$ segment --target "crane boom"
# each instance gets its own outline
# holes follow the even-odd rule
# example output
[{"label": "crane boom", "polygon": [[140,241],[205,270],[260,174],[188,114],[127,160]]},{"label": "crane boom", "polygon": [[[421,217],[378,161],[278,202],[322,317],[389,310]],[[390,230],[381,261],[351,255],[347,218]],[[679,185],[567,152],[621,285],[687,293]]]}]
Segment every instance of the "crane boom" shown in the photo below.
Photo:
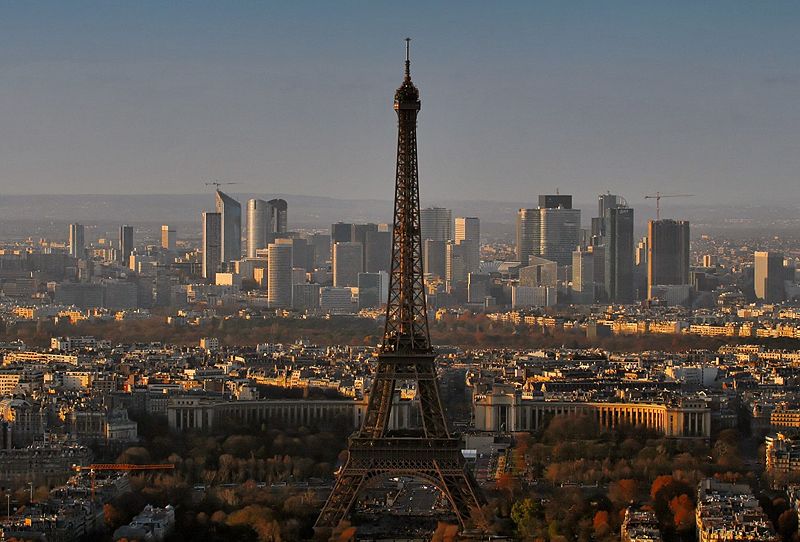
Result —
[{"label": "crane boom", "polygon": [[73,470],[79,472],[83,470],[106,471],[127,471],[150,470],[171,470],[175,468],[175,464],[91,464],[87,466],[81,466],[77,465],[73,466]]},{"label": "crane boom", "polygon": [[216,180],[209,182],[205,182],[205,186],[215,186],[217,190],[221,186],[226,185],[230,185],[241,184],[237,182],[224,182]]},{"label": "crane boom", "polygon": [[122,472],[141,471],[172,470],[175,468],[175,464],[112,464],[105,463],[101,464],[91,464],[87,466],[73,465],[72,470],[77,472],[88,471],[91,479],[91,496],[93,502],[95,499],[95,473],[98,471],[109,471]]},{"label": "crane boom", "polygon": [[660,198],[687,197],[692,197],[696,195],[692,194],[663,194],[657,191],[655,195],[645,195],[644,199],[656,199],[657,215],[657,220],[660,220]]}]

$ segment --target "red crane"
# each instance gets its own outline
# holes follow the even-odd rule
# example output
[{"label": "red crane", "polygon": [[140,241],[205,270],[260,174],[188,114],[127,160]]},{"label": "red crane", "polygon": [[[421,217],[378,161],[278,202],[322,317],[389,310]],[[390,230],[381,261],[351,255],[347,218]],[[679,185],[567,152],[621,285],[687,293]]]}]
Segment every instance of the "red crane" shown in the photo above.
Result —
[{"label": "red crane", "polygon": [[78,472],[89,470],[91,481],[91,492],[92,502],[95,498],[95,473],[98,471],[108,471],[123,472],[140,471],[173,470],[176,466],[173,464],[107,464],[91,464],[87,466],[73,465],[72,470]]}]

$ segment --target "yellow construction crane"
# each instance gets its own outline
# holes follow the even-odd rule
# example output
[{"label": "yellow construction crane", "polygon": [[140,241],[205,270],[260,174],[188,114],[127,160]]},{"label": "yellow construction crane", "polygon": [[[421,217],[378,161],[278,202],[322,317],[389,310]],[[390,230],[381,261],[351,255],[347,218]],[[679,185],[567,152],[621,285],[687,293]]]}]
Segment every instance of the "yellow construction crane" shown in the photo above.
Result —
[{"label": "yellow construction crane", "polygon": [[663,194],[657,191],[655,195],[645,195],[644,199],[656,199],[657,220],[660,220],[660,198],[685,197],[692,197],[696,195],[692,194]]}]

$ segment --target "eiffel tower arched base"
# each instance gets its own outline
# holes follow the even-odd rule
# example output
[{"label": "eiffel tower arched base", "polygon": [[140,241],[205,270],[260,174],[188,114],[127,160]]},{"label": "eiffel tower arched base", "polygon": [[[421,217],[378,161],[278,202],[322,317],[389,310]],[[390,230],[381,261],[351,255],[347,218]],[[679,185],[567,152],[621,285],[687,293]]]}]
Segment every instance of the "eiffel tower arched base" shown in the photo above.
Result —
[{"label": "eiffel tower arched base", "polygon": [[406,476],[425,479],[442,491],[449,501],[462,529],[472,527],[485,530],[486,524],[481,507],[485,503],[474,479],[468,471],[460,449],[460,440],[456,438],[431,439],[427,438],[394,438],[364,439],[355,437],[350,440],[349,456],[346,463],[338,474],[337,481],[315,525],[315,530],[332,529],[349,516],[360,493],[373,478],[380,476]]}]

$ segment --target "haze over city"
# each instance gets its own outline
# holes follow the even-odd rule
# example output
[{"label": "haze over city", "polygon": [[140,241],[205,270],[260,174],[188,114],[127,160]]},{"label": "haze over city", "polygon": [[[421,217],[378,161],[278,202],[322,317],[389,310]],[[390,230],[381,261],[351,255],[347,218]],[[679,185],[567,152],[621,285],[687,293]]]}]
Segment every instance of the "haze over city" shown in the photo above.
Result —
[{"label": "haze over city", "polygon": [[0,542],[399,542],[800,542],[800,147],[798,2],[515,2],[489,3],[355,2],[33,2],[0,4],[0,446]]},{"label": "haze over city", "polygon": [[0,139],[0,194],[103,194],[202,193],[204,181],[223,179],[242,183],[237,192],[386,199],[385,183],[393,176],[392,117],[385,115],[401,49],[397,37],[413,35],[415,72],[424,82],[425,113],[420,119],[420,165],[426,199],[533,201],[537,193],[563,191],[586,203],[607,190],[637,198],[659,189],[698,194],[691,204],[797,203],[800,127],[797,23],[800,5],[791,1],[737,2],[505,2],[491,7],[479,2],[442,3],[404,2],[401,10],[394,3],[330,2],[243,3],[197,2],[190,7],[167,3],[47,2],[5,3],[0,9],[2,135]]}]

